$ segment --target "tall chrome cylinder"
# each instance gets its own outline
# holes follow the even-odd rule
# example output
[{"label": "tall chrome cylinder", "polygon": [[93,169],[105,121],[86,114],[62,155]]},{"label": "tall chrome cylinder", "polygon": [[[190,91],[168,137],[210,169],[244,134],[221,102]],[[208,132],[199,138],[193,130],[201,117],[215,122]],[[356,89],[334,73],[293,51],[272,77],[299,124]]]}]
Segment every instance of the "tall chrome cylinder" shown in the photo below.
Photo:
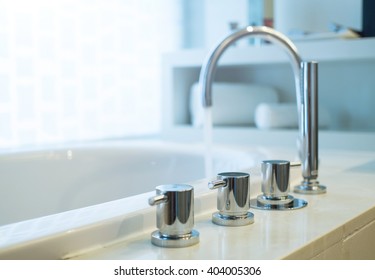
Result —
[{"label": "tall chrome cylinder", "polygon": [[305,152],[302,161],[302,176],[307,179],[316,179],[318,175],[318,79],[317,81],[318,73],[318,66],[317,62],[302,62],[302,91],[304,95],[302,106],[302,114],[301,119],[305,124],[301,131],[302,142],[301,140],[302,148]]},{"label": "tall chrome cylinder", "polygon": [[306,62],[305,61],[301,63],[301,91],[303,94],[300,116],[300,137],[299,141],[300,149],[300,157],[302,164],[302,175],[304,179],[301,184],[294,189],[294,192],[308,194],[317,194],[326,192],[326,186],[320,186],[317,180],[318,176],[318,129],[319,131],[318,122],[318,63],[313,61]]}]

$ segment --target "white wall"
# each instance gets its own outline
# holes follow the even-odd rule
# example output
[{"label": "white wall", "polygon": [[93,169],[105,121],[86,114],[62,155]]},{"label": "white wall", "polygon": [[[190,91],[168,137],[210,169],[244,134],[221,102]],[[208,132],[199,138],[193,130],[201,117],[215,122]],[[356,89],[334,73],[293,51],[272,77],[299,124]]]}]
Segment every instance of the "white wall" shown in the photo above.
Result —
[{"label": "white wall", "polygon": [[183,0],[184,39],[183,47],[188,49],[193,48],[197,49],[210,48],[226,35],[228,35],[231,31],[229,23],[232,22],[236,22],[240,28],[249,25],[249,5],[250,1],[260,3],[264,0]]},{"label": "white wall", "polygon": [[229,22],[237,22],[240,27],[244,27],[248,25],[249,10],[248,9],[248,0],[205,0],[204,8],[205,10],[205,44],[207,47],[211,47],[225,36],[231,32],[229,26]]},{"label": "white wall", "polygon": [[129,135],[159,132],[160,127],[161,65],[161,53],[174,50],[179,47],[181,34],[180,1],[172,0],[128,0],[124,1],[110,0],[56,0],[52,1],[42,0],[0,0],[0,147],[63,141],[119,137]]},{"label": "white wall", "polygon": [[362,0],[274,0],[274,20],[275,28],[283,33],[287,33],[293,30],[299,30],[317,32],[323,32],[328,30],[328,23],[333,22],[349,27],[360,30],[362,29]]}]

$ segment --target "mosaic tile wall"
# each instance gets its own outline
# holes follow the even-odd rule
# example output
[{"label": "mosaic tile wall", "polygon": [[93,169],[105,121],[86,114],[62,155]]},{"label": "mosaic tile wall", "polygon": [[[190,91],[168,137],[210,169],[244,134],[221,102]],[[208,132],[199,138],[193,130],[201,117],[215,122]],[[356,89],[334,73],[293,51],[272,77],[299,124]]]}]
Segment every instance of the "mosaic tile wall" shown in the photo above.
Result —
[{"label": "mosaic tile wall", "polygon": [[179,1],[173,0],[33,0],[0,0],[0,148],[12,146],[127,136],[158,132],[160,123],[161,67],[161,53],[175,50],[180,44],[181,23]]}]

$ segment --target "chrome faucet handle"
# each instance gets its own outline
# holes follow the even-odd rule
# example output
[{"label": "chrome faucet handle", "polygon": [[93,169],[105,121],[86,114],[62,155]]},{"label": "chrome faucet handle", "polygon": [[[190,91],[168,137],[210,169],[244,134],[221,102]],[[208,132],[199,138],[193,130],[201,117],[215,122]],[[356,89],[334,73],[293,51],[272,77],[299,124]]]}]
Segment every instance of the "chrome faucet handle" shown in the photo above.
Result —
[{"label": "chrome faucet handle", "polygon": [[164,202],[167,202],[168,198],[166,195],[162,194],[162,195],[155,196],[150,198],[149,199],[148,201],[150,206],[153,206],[158,205]]},{"label": "chrome faucet handle", "polygon": [[217,179],[208,183],[208,187],[211,189],[218,189],[217,198],[217,209],[220,210],[212,215],[212,222],[218,225],[225,226],[244,226],[254,222],[254,217],[253,213],[249,212],[250,206],[250,187],[249,180],[250,176],[248,173],[234,172],[226,172],[217,174]]},{"label": "chrome faucet handle", "polygon": [[226,181],[222,180],[213,180],[215,181],[210,181],[208,184],[208,188],[212,190],[217,189],[221,187],[225,187],[227,183]]},{"label": "chrome faucet handle", "polygon": [[[290,184],[289,179],[291,163],[285,160],[267,160],[262,162],[261,166],[262,178],[262,194],[255,199],[252,199],[250,203],[253,208],[265,210],[285,210],[298,209],[307,206],[307,202],[303,200],[295,198],[291,195],[289,195]],[[296,166],[301,165],[298,163],[292,163],[292,166]]]},{"label": "chrome faucet handle", "polygon": [[150,198],[148,203],[152,206],[156,205],[157,207],[156,213],[157,225],[158,230],[154,231],[151,235],[151,240],[152,244],[161,247],[177,248],[191,246],[199,242],[199,232],[193,229],[194,223],[194,191],[192,186],[181,184],[173,184],[169,185],[156,186],[156,196]]}]

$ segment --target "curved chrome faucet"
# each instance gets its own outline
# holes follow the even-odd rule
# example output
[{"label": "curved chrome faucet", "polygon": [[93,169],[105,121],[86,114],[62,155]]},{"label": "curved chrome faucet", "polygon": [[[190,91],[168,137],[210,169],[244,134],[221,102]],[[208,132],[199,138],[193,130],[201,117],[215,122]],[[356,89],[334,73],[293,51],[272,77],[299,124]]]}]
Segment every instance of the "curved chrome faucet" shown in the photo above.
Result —
[{"label": "curved chrome faucet", "polygon": [[304,178],[301,184],[295,188],[294,192],[309,194],[326,193],[326,187],[320,185],[317,180],[318,174],[318,119],[317,86],[317,62],[310,61],[308,62],[302,60],[295,45],[283,34],[271,28],[263,26],[249,26],[230,35],[223,40],[212,50],[203,64],[200,74],[199,81],[202,92],[202,98],[203,106],[207,108],[212,106],[212,85],[218,61],[227,48],[236,41],[244,37],[251,36],[260,37],[278,45],[282,47],[289,56],[291,62],[294,75],[299,123],[300,136],[298,140],[299,153],[302,164],[302,174]]}]

